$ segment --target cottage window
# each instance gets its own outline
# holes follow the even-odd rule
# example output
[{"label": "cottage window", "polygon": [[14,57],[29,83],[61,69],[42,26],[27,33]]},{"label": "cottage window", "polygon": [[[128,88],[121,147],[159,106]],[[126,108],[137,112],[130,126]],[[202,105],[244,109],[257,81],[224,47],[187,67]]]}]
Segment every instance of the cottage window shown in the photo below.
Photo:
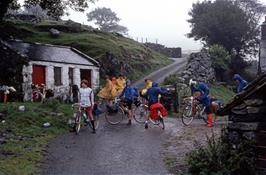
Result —
[{"label": "cottage window", "polygon": [[73,68],[69,68],[69,73],[68,71],[69,79],[69,84],[72,85],[74,84],[74,73],[73,75],[74,69]]},{"label": "cottage window", "polygon": [[54,67],[54,82],[55,86],[59,86],[62,85],[62,68],[60,67]]}]

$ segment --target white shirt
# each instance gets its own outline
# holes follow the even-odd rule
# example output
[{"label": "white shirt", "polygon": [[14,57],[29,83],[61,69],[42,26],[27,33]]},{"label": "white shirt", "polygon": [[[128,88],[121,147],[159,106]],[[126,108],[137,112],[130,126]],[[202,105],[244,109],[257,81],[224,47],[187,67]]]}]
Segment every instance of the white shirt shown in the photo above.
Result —
[{"label": "white shirt", "polygon": [[91,88],[87,87],[89,88],[80,88],[79,92],[80,94],[80,103],[81,107],[89,107],[93,105],[94,103],[94,94]]}]

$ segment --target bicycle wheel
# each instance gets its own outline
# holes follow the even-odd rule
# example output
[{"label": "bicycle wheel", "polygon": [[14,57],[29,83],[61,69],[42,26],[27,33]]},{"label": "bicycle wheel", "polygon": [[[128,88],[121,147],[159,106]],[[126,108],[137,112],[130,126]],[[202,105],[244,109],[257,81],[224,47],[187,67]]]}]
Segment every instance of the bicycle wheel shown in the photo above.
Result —
[{"label": "bicycle wheel", "polygon": [[134,116],[134,118],[138,123],[143,124],[144,124],[147,119],[148,111],[148,110],[144,105],[140,105],[140,106],[135,108],[133,118]]},{"label": "bicycle wheel", "polygon": [[81,115],[82,114],[78,113],[73,114],[75,115],[75,130],[76,134],[78,134],[80,130],[81,126]]},{"label": "bicycle wheel", "polygon": [[117,112],[108,112],[108,110],[105,114],[105,118],[108,123],[114,125],[118,124],[122,121],[125,114],[124,113],[123,109],[120,107],[118,107]]},{"label": "bicycle wheel", "polygon": [[206,112],[202,112],[204,113],[200,114],[200,118],[202,118],[205,123],[208,124],[208,116]]},{"label": "bicycle wheel", "polygon": [[156,120],[149,118],[149,120],[153,125],[157,125],[163,129],[164,130],[165,129],[165,125],[163,117],[162,117],[160,114],[159,119]]},{"label": "bicycle wheel", "polygon": [[194,117],[192,113],[192,106],[190,105],[186,105],[188,106],[185,106],[183,110],[181,120],[182,118],[182,123],[187,126],[192,122]]},{"label": "bicycle wheel", "polygon": [[160,120],[160,124],[158,124],[162,127],[163,131],[165,129],[165,125],[163,117],[160,115],[159,122]]}]

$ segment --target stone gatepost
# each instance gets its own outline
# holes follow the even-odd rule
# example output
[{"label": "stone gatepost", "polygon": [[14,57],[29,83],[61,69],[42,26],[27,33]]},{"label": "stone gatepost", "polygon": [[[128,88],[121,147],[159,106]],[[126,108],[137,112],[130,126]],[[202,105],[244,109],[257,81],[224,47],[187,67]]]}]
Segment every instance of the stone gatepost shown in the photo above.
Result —
[{"label": "stone gatepost", "polygon": [[266,18],[265,16],[265,20],[264,22],[261,26],[261,35],[260,50],[259,66],[259,73],[266,73]]}]

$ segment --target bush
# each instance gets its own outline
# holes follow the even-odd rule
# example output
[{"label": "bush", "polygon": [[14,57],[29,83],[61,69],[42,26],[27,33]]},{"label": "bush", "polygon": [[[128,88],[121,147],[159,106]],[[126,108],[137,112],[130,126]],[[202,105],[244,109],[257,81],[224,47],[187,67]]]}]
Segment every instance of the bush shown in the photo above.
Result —
[{"label": "bush", "polygon": [[253,148],[254,143],[250,141],[244,140],[237,146],[230,143],[228,137],[227,133],[223,132],[222,136],[217,140],[214,136],[207,138],[207,147],[200,146],[195,150],[190,153],[189,154],[186,162],[188,166],[190,174],[201,174],[199,175],[208,174],[229,174],[233,175],[248,174],[250,175],[255,174],[255,151],[254,146]]},{"label": "bush", "polygon": [[216,75],[216,79],[220,81],[225,81],[224,78],[224,76],[227,69],[228,71],[230,60],[230,56],[229,54],[222,46],[218,45],[214,45],[210,47],[209,50],[210,58],[211,56],[212,65],[214,68]]}]

